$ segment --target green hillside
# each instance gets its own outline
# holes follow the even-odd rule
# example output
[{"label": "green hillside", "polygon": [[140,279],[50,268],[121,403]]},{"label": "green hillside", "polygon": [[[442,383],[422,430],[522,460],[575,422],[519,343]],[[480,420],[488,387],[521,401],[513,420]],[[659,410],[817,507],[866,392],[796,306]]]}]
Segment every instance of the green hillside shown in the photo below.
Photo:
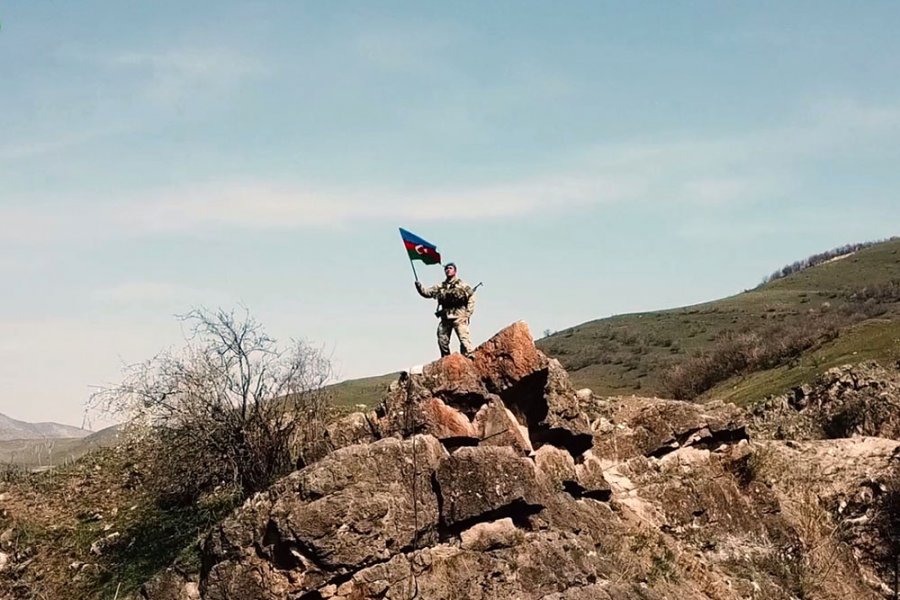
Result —
[{"label": "green hillside", "polygon": [[[685,399],[723,398],[743,403],[788,390],[833,366],[872,358],[888,365],[900,360],[900,239],[884,242],[803,270],[725,299],[676,309],[621,315],[583,323],[537,341],[538,348],[562,362],[576,386],[590,387],[599,395],[654,395],[680,398],[669,381],[673,369],[679,365],[690,367],[730,352],[764,352],[759,364],[749,364],[725,376],[714,377],[715,385],[699,385],[700,393],[683,393]],[[397,373],[343,382],[331,387],[337,405],[376,404]]]},{"label": "green hillside", "polygon": [[892,240],[804,270],[740,294],[704,304],[670,310],[617,316],[584,323],[538,341],[539,348],[560,360],[569,371],[576,385],[590,387],[600,395],[632,394],[673,396],[664,376],[676,365],[697,362],[697,354],[708,356],[732,349],[728,344],[737,338],[758,336],[770,346],[791,342],[810,345],[800,350],[787,348],[786,355],[762,368],[751,368],[718,384],[702,396],[724,396],[743,402],[788,389],[836,364],[871,358],[888,363],[900,357],[900,240]]},{"label": "green hillside", "polygon": [[339,407],[352,407],[360,404],[370,406],[378,403],[392,381],[396,381],[399,376],[399,372],[385,375],[349,380],[332,385],[328,389],[332,393],[333,403]]}]

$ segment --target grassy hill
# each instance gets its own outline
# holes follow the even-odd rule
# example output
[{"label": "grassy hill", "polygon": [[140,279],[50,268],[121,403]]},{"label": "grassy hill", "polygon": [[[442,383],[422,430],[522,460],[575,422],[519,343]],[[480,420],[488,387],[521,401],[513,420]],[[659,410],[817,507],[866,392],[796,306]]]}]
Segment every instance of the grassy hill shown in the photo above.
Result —
[{"label": "grassy hill", "polygon": [[353,407],[360,404],[370,406],[376,404],[387,390],[391,382],[396,381],[400,372],[383,375],[344,381],[330,386],[329,390],[333,395],[333,402],[339,407]]},{"label": "grassy hill", "polygon": [[728,348],[727,342],[741,336],[755,336],[775,342],[797,338],[800,331],[812,338],[812,344],[766,368],[749,368],[721,382],[703,393],[703,397],[724,397],[742,403],[786,390],[834,365],[871,358],[888,364],[900,359],[900,240],[891,240],[809,268],[732,297],[693,306],[663,311],[624,315],[583,323],[540,340],[537,345],[545,352],[560,359],[577,385],[587,386],[602,395],[632,394],[672,396],[665,375],[675,367]]},{"label": "grassy hill", "polygon": [[[837,365],[874,359],[888,365],[900,360],[900,239],[894,239],[812,266],[731,297],[682,308],[615,316],[583,323],[537,341],[538,348],[563,362],[575,385],[592,388],[597,395],[640,395],[677,396],[668,377],[676,366],[692,365],[734,349],[749,337],[771,353],[759,364],[748,364],[698,394],[687,394],[693,399],[721,398],[746,403],[785,391]],[[376,404],[397,373],[342,382],[331,387],[337,405]]]}]

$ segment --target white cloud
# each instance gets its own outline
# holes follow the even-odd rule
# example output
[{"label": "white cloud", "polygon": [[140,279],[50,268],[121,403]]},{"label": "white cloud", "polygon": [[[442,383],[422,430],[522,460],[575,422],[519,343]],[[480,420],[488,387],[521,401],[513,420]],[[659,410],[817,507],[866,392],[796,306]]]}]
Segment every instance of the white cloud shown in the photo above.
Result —
[{"label": "white cloud", "polygon": [[251,229],[268,229],[334,226],[348,221],[404,217],[423,220],[461,220],[520,216],[600,202],[613,202],[632,197],[638,190],[630,183],[610,177],[573,174],[491,185],[432,190],[428,189],[368,190],[271,184],[267,182],[240,182],[204,185],[160,192],[146,197],[136,214],[132,209],[123,209],[117,217],[124,222],[137,223],[139,228],[156,232],[195,230],[199,228],[223,226]]},{"label": "white cloud", "polygon": [[164,50],[122,53],[114,56],[94,59],[107,67],[137,74],[145,94],[152,100],[165,104],[175,103],[189,97],[200,95],[206,97],[230,90],[249,79],[267,74],[271,69],[261,61],[249,55],[224,47],[184,47]]},{"label": "white cloud", "polygon": [[530,174],[519,179],[476,185],[376,188],[363,185],[318,185],[250,178],[130,193],[126,201],[94,197],[70,197],[66,205],[49,212],[24,207],[25,201],[8,208],[0,207],[0,234],[7,240],[32,241],[123,236],[129,237],[190,232],[194,234],[222,229],[266,230],[332,227],[355,221],[408,219],[431,220],[509,219],[544,213],[576,210],[585,206],[625,202],[683,206],[687,209],[721,209],[786,195],[793,190],[796,167],[806,161],[823,159],[852,147],[871,148],[873,140],[892,144],[900,124],[900,110],[892,107],[866,107],[847,101],[818,104],[800,123],[788,127],[710,139],[684,139],[600,145],[587,149],[563,171]]}]

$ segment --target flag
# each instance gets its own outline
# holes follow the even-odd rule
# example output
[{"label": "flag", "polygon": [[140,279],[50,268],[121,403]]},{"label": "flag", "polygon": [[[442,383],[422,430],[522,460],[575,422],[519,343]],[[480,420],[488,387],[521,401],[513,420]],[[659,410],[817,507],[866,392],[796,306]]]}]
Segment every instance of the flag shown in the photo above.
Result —
[{"label": "flag", "polygon": [[441,263],[441,255],[437,250],[436,246],[430,243],[410,232],[400,227],[400,233],[409,256],[410,260],[420,260],[428,265]]}]

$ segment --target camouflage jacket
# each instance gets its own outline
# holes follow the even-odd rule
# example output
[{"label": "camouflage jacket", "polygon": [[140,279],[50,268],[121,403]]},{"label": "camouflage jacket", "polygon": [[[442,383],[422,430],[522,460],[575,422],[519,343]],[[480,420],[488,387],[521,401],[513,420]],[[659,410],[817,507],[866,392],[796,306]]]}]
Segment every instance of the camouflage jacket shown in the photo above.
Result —
[{"label": "camouflage jacket", "polygon": [[420,295],[426,298],[437,298],[439,305],[437,315],[444,319],[455,320],[462,318],[468,319],[474,311],[475,305],[475,297],[473,289],[457,277],[455,277],[440,284],[427,288],[417,286]]}]

